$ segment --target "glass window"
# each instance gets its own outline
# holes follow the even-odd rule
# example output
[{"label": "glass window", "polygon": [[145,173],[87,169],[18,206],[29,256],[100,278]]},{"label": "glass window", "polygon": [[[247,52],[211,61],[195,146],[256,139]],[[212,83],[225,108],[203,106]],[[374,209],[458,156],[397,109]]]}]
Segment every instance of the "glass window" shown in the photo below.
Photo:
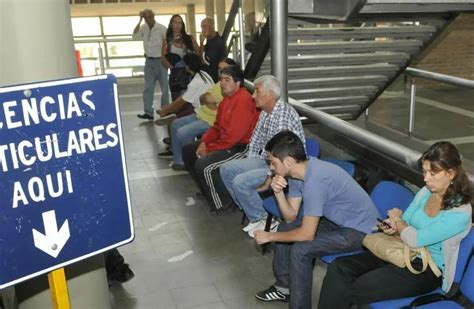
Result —
[{"label": "glass window", "polygon": [[100,21],[99,17],[76,17],[78,18],[71,18],[73,34],[75,36],[88,36],[101,35],[101,32]]},{"label": "glass window", "polygon": [[107,44],[108,52],[108,56],[111,57],[135,56],[137,56],[143,57],[143,46],[142,42],[138,41],[132,41],[128,42],[108,42]]},{"label": "glass window", "polygon": [[76,43],[75,45],[75,49],[80,51],[81,58],[94,58],[98,57],[98,53],[99,43]]},{"label": "glass window", "polygon": [[[161,24],[167,28],[169,24],[170,20],[173,15],[155,15],[155,21]],[[181,14],[181,17],[184,19],[182,20],[186,20],[185,15]]]},{"label": "glass window", "polygon": [[138,13],[137,16],[132,16],[110,17],[103,17],[103,21],[104,33],[106,35],[115,35],[132,34],[135,27],[139,20]]},{"label": "glass window", "polygon": [[135,67],[135,66],[139,67],[143,69],[145,62],[145,61],[144,57],[141,57],[137,58],[117,59],[109,59],[109,62],[110,68],[116,68],[131,67]]}]

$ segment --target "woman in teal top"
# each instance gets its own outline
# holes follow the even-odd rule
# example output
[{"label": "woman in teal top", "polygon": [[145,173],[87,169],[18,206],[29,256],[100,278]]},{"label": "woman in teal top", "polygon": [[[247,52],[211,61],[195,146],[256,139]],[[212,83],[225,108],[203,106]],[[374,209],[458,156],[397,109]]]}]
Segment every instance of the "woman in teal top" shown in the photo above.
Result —
[{"label": "woman in teal top", "polygon": [[[338,258],[329,265],[327,273],[324,279],[319,302],[319,308],[349,308],[353,305],[361,305],[379,301],[420,295],[431,291],[442,285],[444,292],[450,289],[453,282],[460,242],[470,231],[472,219],[471,193],[468,178],[463,168],[460,155],[454,145],[448,142],[438,142],[431,146],[422,156],[419,161],[423,171],[425,186],[418,192],[413,201],[405,212],[397,208],[391,209],[388,213],[389,228],[380,227],[386,234],[399,234],[403,242],[413,248],[426,246],[430,252],[435,263],[443,273],[439,279],[429,268],[421,274],[415,275],[405,268],[400,268],[378,258],[369,251],[360,254]],[[421,260],[417,258],[412,263],[416,269],[421,268]]]}]

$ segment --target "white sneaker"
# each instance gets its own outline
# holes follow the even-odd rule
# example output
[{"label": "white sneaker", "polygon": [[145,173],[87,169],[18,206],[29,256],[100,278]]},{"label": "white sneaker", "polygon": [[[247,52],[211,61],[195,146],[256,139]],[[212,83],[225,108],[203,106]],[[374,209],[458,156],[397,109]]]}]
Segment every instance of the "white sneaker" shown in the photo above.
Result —
[{"label": "white sneaker", "polygon": [[[251,238],[255,238],[255,232],[258,231],[263,231],[265,228],[266,223],[266,219],[262,220],[260,220],[261,224],[257,226],[253,229],[249,231],[248,230],[248,234]],[[272,220],[269,233],[270,232],[276,232],[277,230],[277,228],[280,223],[278,220]]]},{"label": "white sneaker", "polygon": [[259,225],[262,220],[265,224],[266,220],[266,217],[265,219],[262,219],[258,221],[252,223],[251,221],[247,226],[246,225],[243,229],[242,227],[242,231],[247,233],[251,230],[258,226],[259,226]]}]

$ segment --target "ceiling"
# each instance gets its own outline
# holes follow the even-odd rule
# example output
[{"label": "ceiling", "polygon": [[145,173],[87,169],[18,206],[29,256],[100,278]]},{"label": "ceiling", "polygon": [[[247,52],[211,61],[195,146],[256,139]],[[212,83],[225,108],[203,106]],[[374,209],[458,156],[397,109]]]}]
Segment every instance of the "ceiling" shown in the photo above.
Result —
[{"label": "ceiling", "polygon": [[[195,14],[205,13],[205,0],[70,0],[71,6],[71,17],[98,16],[113,16],[134,15],[138,15],[138,12],[146,8],[154,10],[156,14],[171,14],[186,13],[188,4],[195,4]],[[226,11],[230,10],[231,0],[226,0]]]}]

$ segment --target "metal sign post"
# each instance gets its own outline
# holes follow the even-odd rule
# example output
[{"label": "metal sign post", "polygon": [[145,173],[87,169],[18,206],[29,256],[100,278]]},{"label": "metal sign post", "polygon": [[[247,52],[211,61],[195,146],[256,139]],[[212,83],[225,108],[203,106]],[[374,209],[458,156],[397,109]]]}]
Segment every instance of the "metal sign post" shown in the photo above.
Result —
[{"label": "metal sign post", "polygon": [[53,307],[55,309],[70,309],[69,293],[68,292],[64,268],[60,268],[49,273],[48,276],[48,280],[52,299]]}]

